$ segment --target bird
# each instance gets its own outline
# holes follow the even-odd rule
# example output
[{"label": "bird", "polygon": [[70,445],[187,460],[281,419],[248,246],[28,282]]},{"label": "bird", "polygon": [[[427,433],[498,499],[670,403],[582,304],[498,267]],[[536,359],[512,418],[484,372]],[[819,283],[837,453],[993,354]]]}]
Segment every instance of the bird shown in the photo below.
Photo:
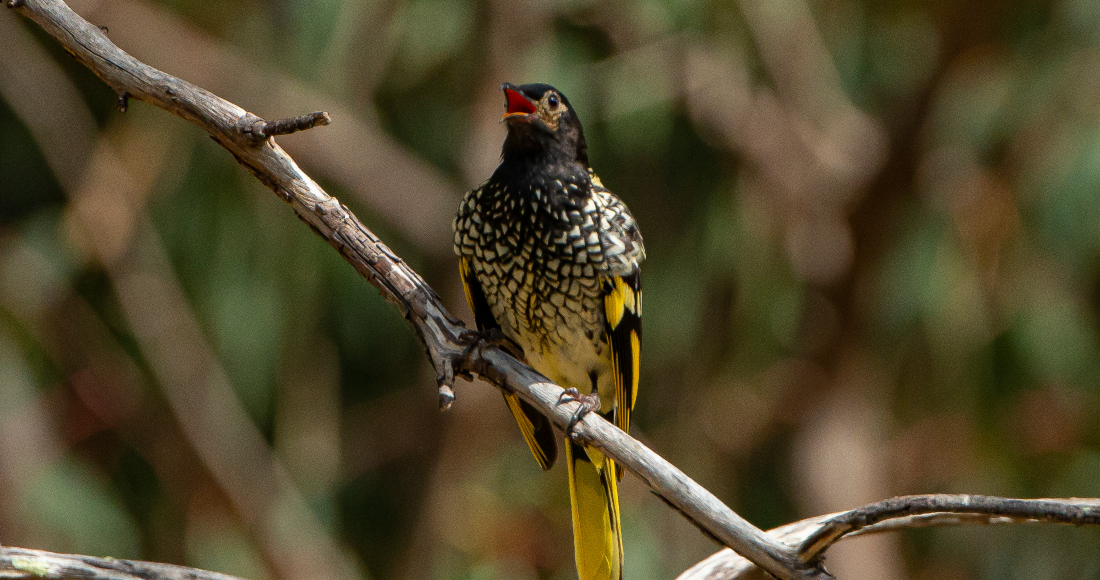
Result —
[{"label": "bird", "polygon": [[[499,165],[485,183],[465,194],[454,221],[454,247],[466,298],[480,334],[495,337],[536,370],[567,390],[587,410],[596,412],[625,431],[630,430],[631,414],[638,395],[642,305],[640,269],[646,255],[638,225],[623,201],[606,188],[591,167],[581,121],[566,96],[549,84],[503,84],[506,109],[501,121],[507,128]],[[564,440],[569,484],[576,565],[580,580],[621,580],[623,556],[618,494],[623,467],[597,450],[573,442],[567,435]],[[557,458],[556,437],[550,420],[512,393],[504,393],[505,401],[534,457],[543,469],[550,469]]]}]

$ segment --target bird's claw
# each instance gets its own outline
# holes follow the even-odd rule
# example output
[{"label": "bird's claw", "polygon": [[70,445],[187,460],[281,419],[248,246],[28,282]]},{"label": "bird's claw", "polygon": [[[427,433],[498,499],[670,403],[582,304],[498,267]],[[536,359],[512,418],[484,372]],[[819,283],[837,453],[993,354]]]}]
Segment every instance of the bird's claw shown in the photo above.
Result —
[{"label": "bird's claw", "polygon": [[494,327],[489,329],[477,331],[477,335],[479,340],[474,342],[480,342],[488,346],[497,347],[507,352],[519,360],[526,361],[522,348],[512,339],[504,334],[499,327]]},{"label": "bird's claw", "polygon": [[462,355],[463,360],[467,359],[474,350],[482,346],[497,347],[507,352],[520,361],[526,361],[521,347],[508,337],[498,328],[494,327],[486,330],[465,330],[460,338],[467,344]]},{"label": "bird's claw", "polygon": [[580,403],[580,407],[577,412],[573,414],[565,430],[566,437],[572,438],[572,433],[574,428],[588,413],[599,410],[601,405],[600,399],[598,393],[593,392],[586,395],[581,393],[575,388],[568,388],[563,391],[558,400],[557,404],[561,404],[569,402],[576,402]]}]

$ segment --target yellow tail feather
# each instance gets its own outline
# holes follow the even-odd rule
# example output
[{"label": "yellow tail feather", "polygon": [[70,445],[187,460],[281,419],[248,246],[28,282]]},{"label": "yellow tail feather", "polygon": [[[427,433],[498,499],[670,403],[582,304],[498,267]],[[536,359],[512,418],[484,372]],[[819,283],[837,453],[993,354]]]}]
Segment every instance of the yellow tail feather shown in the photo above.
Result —
[{"label": "yellow tail feather", "polygon": [[587,452],[581,447],[567,439],[565,443],[567,459],[577,569],[580,580],[621,580],[623,556],[617,486],[617,475],[614,462],[597,451]]}]

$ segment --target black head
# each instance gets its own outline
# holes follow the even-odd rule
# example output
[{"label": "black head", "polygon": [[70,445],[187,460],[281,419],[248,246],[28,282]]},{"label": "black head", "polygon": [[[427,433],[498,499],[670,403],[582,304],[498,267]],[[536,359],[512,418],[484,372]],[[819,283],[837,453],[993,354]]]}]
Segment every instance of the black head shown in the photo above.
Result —
[{"label": "black head", "polygon": [[579,118],[566,97],[550,85],[537,83],[517,86],[505,82],[501,86],[506,98],[506,112],[501,121],[508,125],[508,135],[503,146],[503,155],[506,161],[513,156],[536,158],[545,156],[557,162],[577,162],[588,166],[587,148]]}]

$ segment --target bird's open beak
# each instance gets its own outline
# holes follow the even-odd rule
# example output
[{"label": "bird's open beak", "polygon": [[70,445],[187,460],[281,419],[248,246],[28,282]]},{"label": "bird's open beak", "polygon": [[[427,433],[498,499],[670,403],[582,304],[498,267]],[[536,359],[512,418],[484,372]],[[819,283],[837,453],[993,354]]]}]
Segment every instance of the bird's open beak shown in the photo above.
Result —
[{"label": "bird's open beak", "polygon": [[535,114],[537,110],[534,102],[516,90],[515,86],[505,82],[501,87],[505,94],[506,98],[506,105],[507,109],[501,120],[503,121],[512,118],[522,118],[528,115]]}]

